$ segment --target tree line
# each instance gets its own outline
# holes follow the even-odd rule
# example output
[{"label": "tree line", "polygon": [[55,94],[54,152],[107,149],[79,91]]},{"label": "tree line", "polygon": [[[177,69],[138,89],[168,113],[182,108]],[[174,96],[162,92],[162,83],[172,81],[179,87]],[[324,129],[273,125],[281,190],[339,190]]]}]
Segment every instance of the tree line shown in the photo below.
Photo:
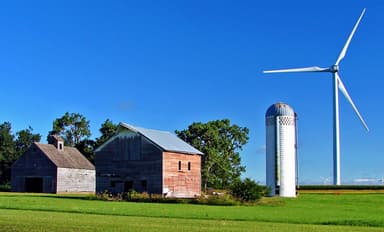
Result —
[{"label": "tree line", "polygon": [[[94,150],[115,134],[117,127],[110,119],[106,119],[101,125],[99,130],[101,134],[97,139],[91,139],[90,122],[82,115],[78,113],[70,113],[66,112],[62,117],[57,118],[53,121],[52,130],[48,132],[47,141],[50,135],[58,135],[62,137],[66,146],[76,147],[89,161],[94,162]],[[10,122],[5,122],[0,125],[0,184],[8,184],[10,181],[12,164],[35,142],[40,142],[42,137],[41,133],[33,133],[33,129],[30,125],[27,129],[20,130],[14,134],[12,131],[12,126]]]},{"label": "tree line", "polygon": [[[202,157],[202,186],[205,191],[209,188],[222,189],[228,189],[235,183],[239,183],[241,174],[245,171],[245,167],[241,163],[241,159],[240,152],[248,140],[249,129],[231,123],[229,119],[216,120],[205,123],[199,122],[194,122],[185,129],[180,131],[176,130],[175,132],[178,137],[185,141],[204,153]],[[58,135],[62,137],[66,146],[76,147],[85,157],[93,163],[94,161],[94,150],[105,142],[115,134],[117,129],[118,125],[113,123],[110,119],[106,119],[101,125],[99,129],[101,135],[95,139],[91,139],[90,122],[82,114],[66,112],[62,117],[54,119],[52,126],[52,130],[48,132],[48,137],[51,135]],[[10,182],[10,170],[11,166],[28,148],[33,142],[40,142],[41,138],[40,134],[34,133],[32,127],[17,132],[13,134],[10,122],[4,122],[0,127],[0,184],[5,184]]]}]

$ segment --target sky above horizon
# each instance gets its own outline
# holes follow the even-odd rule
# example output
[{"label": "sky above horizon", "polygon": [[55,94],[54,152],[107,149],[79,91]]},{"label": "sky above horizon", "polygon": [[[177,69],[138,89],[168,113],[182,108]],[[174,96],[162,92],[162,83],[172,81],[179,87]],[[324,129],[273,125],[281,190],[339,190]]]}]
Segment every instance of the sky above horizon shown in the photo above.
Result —
[{"label": "sky above horizon", "polygon": [[363,8],[367,10],[340,66],[340,75],[351,96],[372,131],[367,133],[344,96],[340,94],[341,165],[342,183],[349,183],[357,179],[380,179],[384,177],[384,160],[382,148],[384,127],[381,121],[384,80],[378,70],[384,66],[383,51],[384,1],[370,1],[309,1],[185,1],[118,1],[7,1],[0,4],[0,65],[2,109],[0,115],[0,122],[11,121],[14,132],[30,126],[45,139],[54,119],[60,117],[66,112],[81,113],[91,122],[92,138],[99,136],[100,125],[109,117],[114,123],[123,122],[141,127],[169,131],[182,130],[192,123],[228,118],[233,123],[250,129],[250,140],[241,153],[242,161],[248,171],[243,175],[265,183],[265,112],[269,106],[277,102],[286,102],[298,113],[299,151],[299,183],[330,183],[332,179],[332,84],[330,73],[262,74],[262,70],[314,66],[328,67],[334,63]]}]

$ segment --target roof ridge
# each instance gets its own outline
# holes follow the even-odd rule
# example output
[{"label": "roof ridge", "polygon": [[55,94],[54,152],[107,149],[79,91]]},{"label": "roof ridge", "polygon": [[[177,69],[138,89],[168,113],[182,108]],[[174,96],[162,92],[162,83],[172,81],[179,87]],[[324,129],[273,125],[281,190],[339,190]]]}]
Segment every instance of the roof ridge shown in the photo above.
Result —
[{"label": "roof ridge", "polygon": [[141,130],[145,130],[159,132],[173,134],[173,133],[168,131],[155,129],[146,128],[137,126],[133,126],[133,125],[122,122],[120,122],[120,125],[129,129],[133,129],[138,132]]},{"label": "roof ridge", "polygon": [[164,131],[144,128],[134,126],[126,123],[120,122],[119,126],[123,127],[136,133],[148,139],[165,151],[171,151],[184,153],[191,154],[198,154],[203,155],[203,153],[185,141],[181,139],[174,133],[168,131]]}]

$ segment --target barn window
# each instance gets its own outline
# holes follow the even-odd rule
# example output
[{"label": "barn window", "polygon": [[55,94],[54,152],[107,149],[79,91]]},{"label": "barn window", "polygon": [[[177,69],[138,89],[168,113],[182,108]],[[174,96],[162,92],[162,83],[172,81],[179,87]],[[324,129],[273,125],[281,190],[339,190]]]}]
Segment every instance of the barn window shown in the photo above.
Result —
[{"label": "barn window", "polygon": [[192,170],[191,169],[191,162],[188,162],[188,171]]},{"label": "barn window", "polygon": [[124,192],[129,192],[133,190],[133,181],[125,181],[124,186]]},{"label": "barn window", "polygon": [[113,188],[117,187],[117,185],[122,184],[122,181],[116,180],[114,180],[110,182],[110,186]]},{"label": "barn window", "polygon": [[181,161],[179,161],[178,164],[178,170],[181,171]]},{"label": "barn window", "polygon": [[141,180],[141,186],[144,191],[148,190],[147,189],[147,180]]},{"label": "barn window", "polygon": [[116,181],[111,181],[110,184],[111,187],[116,187]]}]

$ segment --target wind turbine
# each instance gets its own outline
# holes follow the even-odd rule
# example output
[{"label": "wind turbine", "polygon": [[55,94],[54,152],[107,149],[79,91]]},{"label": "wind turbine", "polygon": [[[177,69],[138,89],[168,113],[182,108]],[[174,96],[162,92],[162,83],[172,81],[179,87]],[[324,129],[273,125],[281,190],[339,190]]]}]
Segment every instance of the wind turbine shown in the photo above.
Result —
[{"label": "wind turbine", "polygon": [[339,65],[341,61],[345,56],[350,43],[353,36],[365,12],[365,8],[364,8],[359,18],[354,26],[352,31],[348,38],[335,63],[335,64],[327,68],[322,68],[317,66],[301,68],[285,69],[264,71],[263,73],[278,73],[301,72],[327,72],[332,73],[333,77],[333,142],[333,157],[334,155],[333,179],[334,185],[340,185],[341,181],[340,174],[340,144],[339,121],[339,107],[338,88],[342,92],[353,108],[366,130],[369,131],[369,129],[367,125],[354,103],[344,85],[338,73],[339,69]]}]

